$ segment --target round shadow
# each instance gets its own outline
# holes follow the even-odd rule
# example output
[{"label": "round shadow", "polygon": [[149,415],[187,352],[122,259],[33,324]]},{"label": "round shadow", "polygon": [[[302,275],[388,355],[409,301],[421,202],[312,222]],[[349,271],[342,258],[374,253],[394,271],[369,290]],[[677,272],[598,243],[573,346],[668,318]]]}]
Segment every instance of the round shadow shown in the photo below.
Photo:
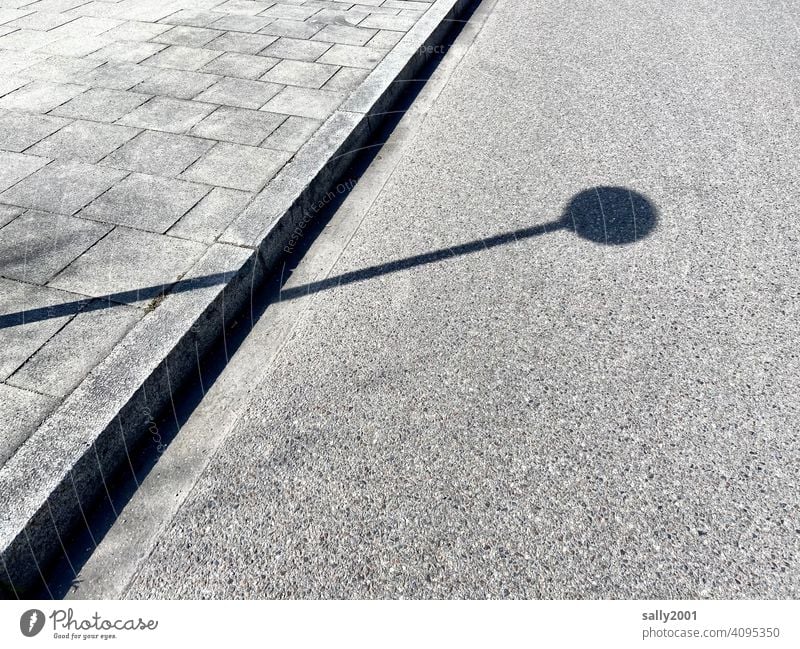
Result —
[{"label": "round shadow", "polygon": [[656,208],[646,197],[635,191],[622,187],[613,187],[601,186],[588,189],[574,196],[566,208],[562,217],[563,226],[568,229],[572,229],[580,236],[589,240],[610,245],[630,244],[646,237],[655,229],[658,219]]}]

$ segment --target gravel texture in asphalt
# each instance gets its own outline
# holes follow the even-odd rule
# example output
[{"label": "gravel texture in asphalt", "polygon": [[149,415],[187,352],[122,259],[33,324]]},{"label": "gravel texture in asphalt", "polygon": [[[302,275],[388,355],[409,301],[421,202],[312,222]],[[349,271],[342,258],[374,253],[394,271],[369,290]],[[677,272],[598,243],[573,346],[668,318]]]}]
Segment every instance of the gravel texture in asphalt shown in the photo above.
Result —
[{"label": "gravel texture in asphalt", "polygon": [[261,383],[253,385],[245,413],[129,585],[128,597],[324,597],[763,598],[800,596],[800,403],[800,281],[798,204],[798,7],[792,2],[506,0],[499,2],[331,273],[339,285],[302,298],[311,304]]}]

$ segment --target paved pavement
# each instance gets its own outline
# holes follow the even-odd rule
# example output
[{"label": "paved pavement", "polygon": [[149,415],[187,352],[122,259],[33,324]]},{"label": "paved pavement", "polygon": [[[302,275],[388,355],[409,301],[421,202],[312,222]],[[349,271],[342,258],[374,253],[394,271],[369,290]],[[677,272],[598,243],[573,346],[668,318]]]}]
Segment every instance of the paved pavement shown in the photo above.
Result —
[{"label": "paved pavement", "polygon": [[494,597],[759,598],[800,596],[799,344],[798,183],[798,6],[795,2],[500,0],[419,128],[399,127],[405,148],[395,167],[366,176],[378,198],[355,206],[348,200],[298,273],[331,253],[330,237],[351,231],[323,278],[287,286],[280,308],[295,309],[281,345],[250,346],[228,368],[240,378],[199,406],[206,435],[218,424],[231,427],[198,479],[179,499],[167,489],[181,474],[180,459],[165,455],[163,502],[178,502],[176,514],[153,530],[156,543],[124,581],[127,597]]},{"label": "paved pavement", "polygon": [[274,3],[251,0],[0,0],[0,348],[4,349],[0,363],[0,467],[57,406],[145,314],[157,307],[159,295],[192,268],[257,194],[430,7],[428,0],[365,0],[359,3],[298,0]]}]

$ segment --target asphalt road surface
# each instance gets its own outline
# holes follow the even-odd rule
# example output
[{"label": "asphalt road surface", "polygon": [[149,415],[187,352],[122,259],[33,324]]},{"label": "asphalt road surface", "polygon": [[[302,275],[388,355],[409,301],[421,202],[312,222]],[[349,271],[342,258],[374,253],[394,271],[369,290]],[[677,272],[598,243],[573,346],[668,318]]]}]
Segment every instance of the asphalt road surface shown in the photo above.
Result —
[{"label": "asphalt road surface", "polygon": [[[362,182],[376,197],[359,210],[346,202],[333,221],[349,233],[321,283],[302,282],[284,297],[293,319],[280,345],[238,353],[240,406],[220,415],[231,428],[122,586],[126,597],[303,597],[750,598],[800,597],[800,225],[799,216],[800,3],[734,0],[546,0],[499,0],[484,21],[475,18],[470,39],[451,66],[422,118],[396,132],[395,162]],[[326,230],[306,266],[325,250]]]}]

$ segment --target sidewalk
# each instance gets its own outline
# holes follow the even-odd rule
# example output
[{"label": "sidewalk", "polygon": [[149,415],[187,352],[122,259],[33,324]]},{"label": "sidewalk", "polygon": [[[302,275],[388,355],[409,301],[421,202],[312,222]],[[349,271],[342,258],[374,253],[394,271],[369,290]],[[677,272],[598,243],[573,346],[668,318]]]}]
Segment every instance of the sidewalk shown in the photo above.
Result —
[{"label": "sidewalk", "polygon": [[10,573],[32,552],[44,560],[56,539],[53,526],[65,533],[83,505],[90,503],[103,479],[155,416],[210,341],[221,332],[224,319],[247,301],[247,292],[277,255],[297,209],[333,180],[348,157],[337,158],[369,133],[368,116],[394,93],[386,89],[409,68],[419,49],[459,4],[451,0],[364,0],[358,4],[313,0],[278,3],[247,0],[123,0],[119,2],[42,0],[31,3],[0,3],[0,369],[0,498],[7,503],[0,521],[0,547]]}]

